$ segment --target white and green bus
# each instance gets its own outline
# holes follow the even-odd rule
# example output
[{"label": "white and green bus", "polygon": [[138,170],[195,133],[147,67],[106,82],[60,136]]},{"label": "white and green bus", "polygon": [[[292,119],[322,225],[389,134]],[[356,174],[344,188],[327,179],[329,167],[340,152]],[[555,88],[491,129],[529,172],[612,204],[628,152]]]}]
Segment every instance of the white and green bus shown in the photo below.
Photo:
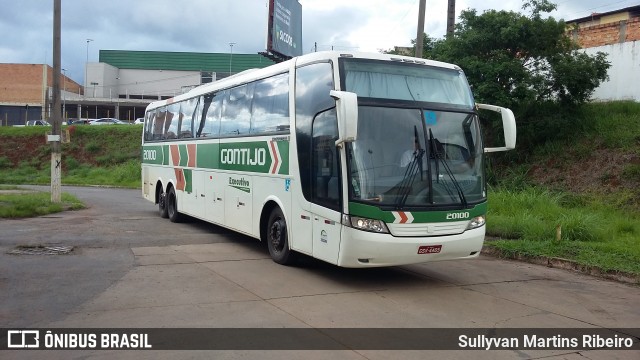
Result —
[{"label": "white and green bus", "polygon": [[[510,110],[495,106],[476,104],[462,70],[455,65],[397,55],[330,52],[320,52],[302,56],[262,69],[248,71],[199,87],[179,96],[150,104],[146,111],[142,147],[142,195],[157,205],[161,216],[176,222],[185,214],[265,241],[275,263],[288,264],[302,253],[342,267],[381,267],[441,260],[476,258],[484,242],[487,193],[484,166],[486,152],[514,149],[516,140],[515,118]],[[502,117],[505,147],[484,148],[478,113],[480,108],[499,112]]]}]

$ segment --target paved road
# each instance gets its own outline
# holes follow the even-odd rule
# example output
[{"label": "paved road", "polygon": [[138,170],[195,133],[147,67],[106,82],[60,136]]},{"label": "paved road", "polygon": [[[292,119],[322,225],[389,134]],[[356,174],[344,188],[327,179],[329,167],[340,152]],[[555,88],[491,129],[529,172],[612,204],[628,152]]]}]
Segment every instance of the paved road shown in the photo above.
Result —
[{"label": "paved road", "polygon": [[[267,250],[254,240],[196,220],[181,224],[174,224],[157,216],[154,206],[142,199],[138,190],[66,187],[65,191],[74,193],[89,205],[88,209],[25,220],[0,220],[0,327],[127,327],[229,327],[258,328],[285,327],[346,328],[519,327],[576,328],[637,328],[640,321],[640,288],[593,278],[561,270],[481,256],[478,260],[435,263],[383,269],[342,269],[308,258],[296,267],[279,266],[269,259]],[[587,351],[557,350],[472,352],[360,351],[302,352],[280,351],[223,351],[214,353],[216,358],[385,359],[410,358],[474,358],[639,359],[639,351]],[[15,352],[0,353],[0,358],[171,358],[180,357],[211,358],[212,353],[191,351],[175,353],[155,352]],[[38,244],[74,245],[76,249],[72,255],[7,255],[15,246]]]}]

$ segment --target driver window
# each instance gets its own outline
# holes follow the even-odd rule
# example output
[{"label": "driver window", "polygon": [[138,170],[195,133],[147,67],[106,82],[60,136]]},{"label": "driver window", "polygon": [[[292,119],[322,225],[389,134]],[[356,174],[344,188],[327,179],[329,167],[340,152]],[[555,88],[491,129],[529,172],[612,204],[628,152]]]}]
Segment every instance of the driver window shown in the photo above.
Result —
[{"label": "driver window", "polygon": [[340,209],[340,190],[339,161],[338,154],[335,142],[338,138],[338,132],[336,112],[335,107],[320,114],[314,119],[312,129],[312,201],[317,204],[339,211]]}]

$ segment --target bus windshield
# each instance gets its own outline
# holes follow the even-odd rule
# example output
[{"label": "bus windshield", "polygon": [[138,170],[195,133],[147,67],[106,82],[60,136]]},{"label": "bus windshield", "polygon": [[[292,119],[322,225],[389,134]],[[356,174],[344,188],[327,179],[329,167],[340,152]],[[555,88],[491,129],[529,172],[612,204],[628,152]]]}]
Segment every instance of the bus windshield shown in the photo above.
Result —
[{"label": "bus windshield", "polygon": [[358,139],[347,147],[348,180],[350,201],[367,203],[389,209],[411,209],[445,207],[464,207],[484,201],[486,197],[484,176],[482,163],[483,149],[478,118],[473,108],[474,101],[464,75],[461,71],[422,65],[371,60],[341,59],[342,83],[345,90],[357,93],[359,104]]},{"label": "bus windshield", "polygon": [[448,107],[469,109],[473,108],[474,103],[470,88],[462,71],[451,69],[399,62],[353,59],[341,59],[341,68],[343,87],[346,91],[354,92],[361,98],[373,98],[391,100],[422,102],[441,104]]},{"label": "bus windshield", "polygon": [[486,196],[482,159],[483,150],[478,120],[476,113],[452,112],[410,108],[406,109],[374,106],[359,106],[358,140],[349,144],[347,157],[350,189],[350,200],[375,204],[382,207],[391,207],[399,210],[406,208],[447,206],[462,207],[484,201]]}]

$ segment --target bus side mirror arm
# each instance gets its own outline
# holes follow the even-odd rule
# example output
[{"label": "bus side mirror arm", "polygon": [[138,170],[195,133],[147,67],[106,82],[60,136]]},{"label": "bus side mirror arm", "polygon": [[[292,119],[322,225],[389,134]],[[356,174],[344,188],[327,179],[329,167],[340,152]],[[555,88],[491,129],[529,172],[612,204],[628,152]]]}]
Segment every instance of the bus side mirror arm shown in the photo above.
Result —
[{"label": "bus side mirror arm", "polygon": [[330,90],[330,96],[336,100],[336,109],[338,125],[338,138],[335,143],[336,147],[341,147],[343,143],[356,141],[357,137],[358,107],[357,94],[349,92]]},{"label": "bus side mirror arm", "polygon": [[514,149],[516,144],[516,125],[515,118],[513,113],[510,109],[492,105],[480,104],[476,104],[478,109],[483,109],[493,111],[501,114],[504,132],[505,146],[503,147],[484,148],[485,153],[505,151]]}]

